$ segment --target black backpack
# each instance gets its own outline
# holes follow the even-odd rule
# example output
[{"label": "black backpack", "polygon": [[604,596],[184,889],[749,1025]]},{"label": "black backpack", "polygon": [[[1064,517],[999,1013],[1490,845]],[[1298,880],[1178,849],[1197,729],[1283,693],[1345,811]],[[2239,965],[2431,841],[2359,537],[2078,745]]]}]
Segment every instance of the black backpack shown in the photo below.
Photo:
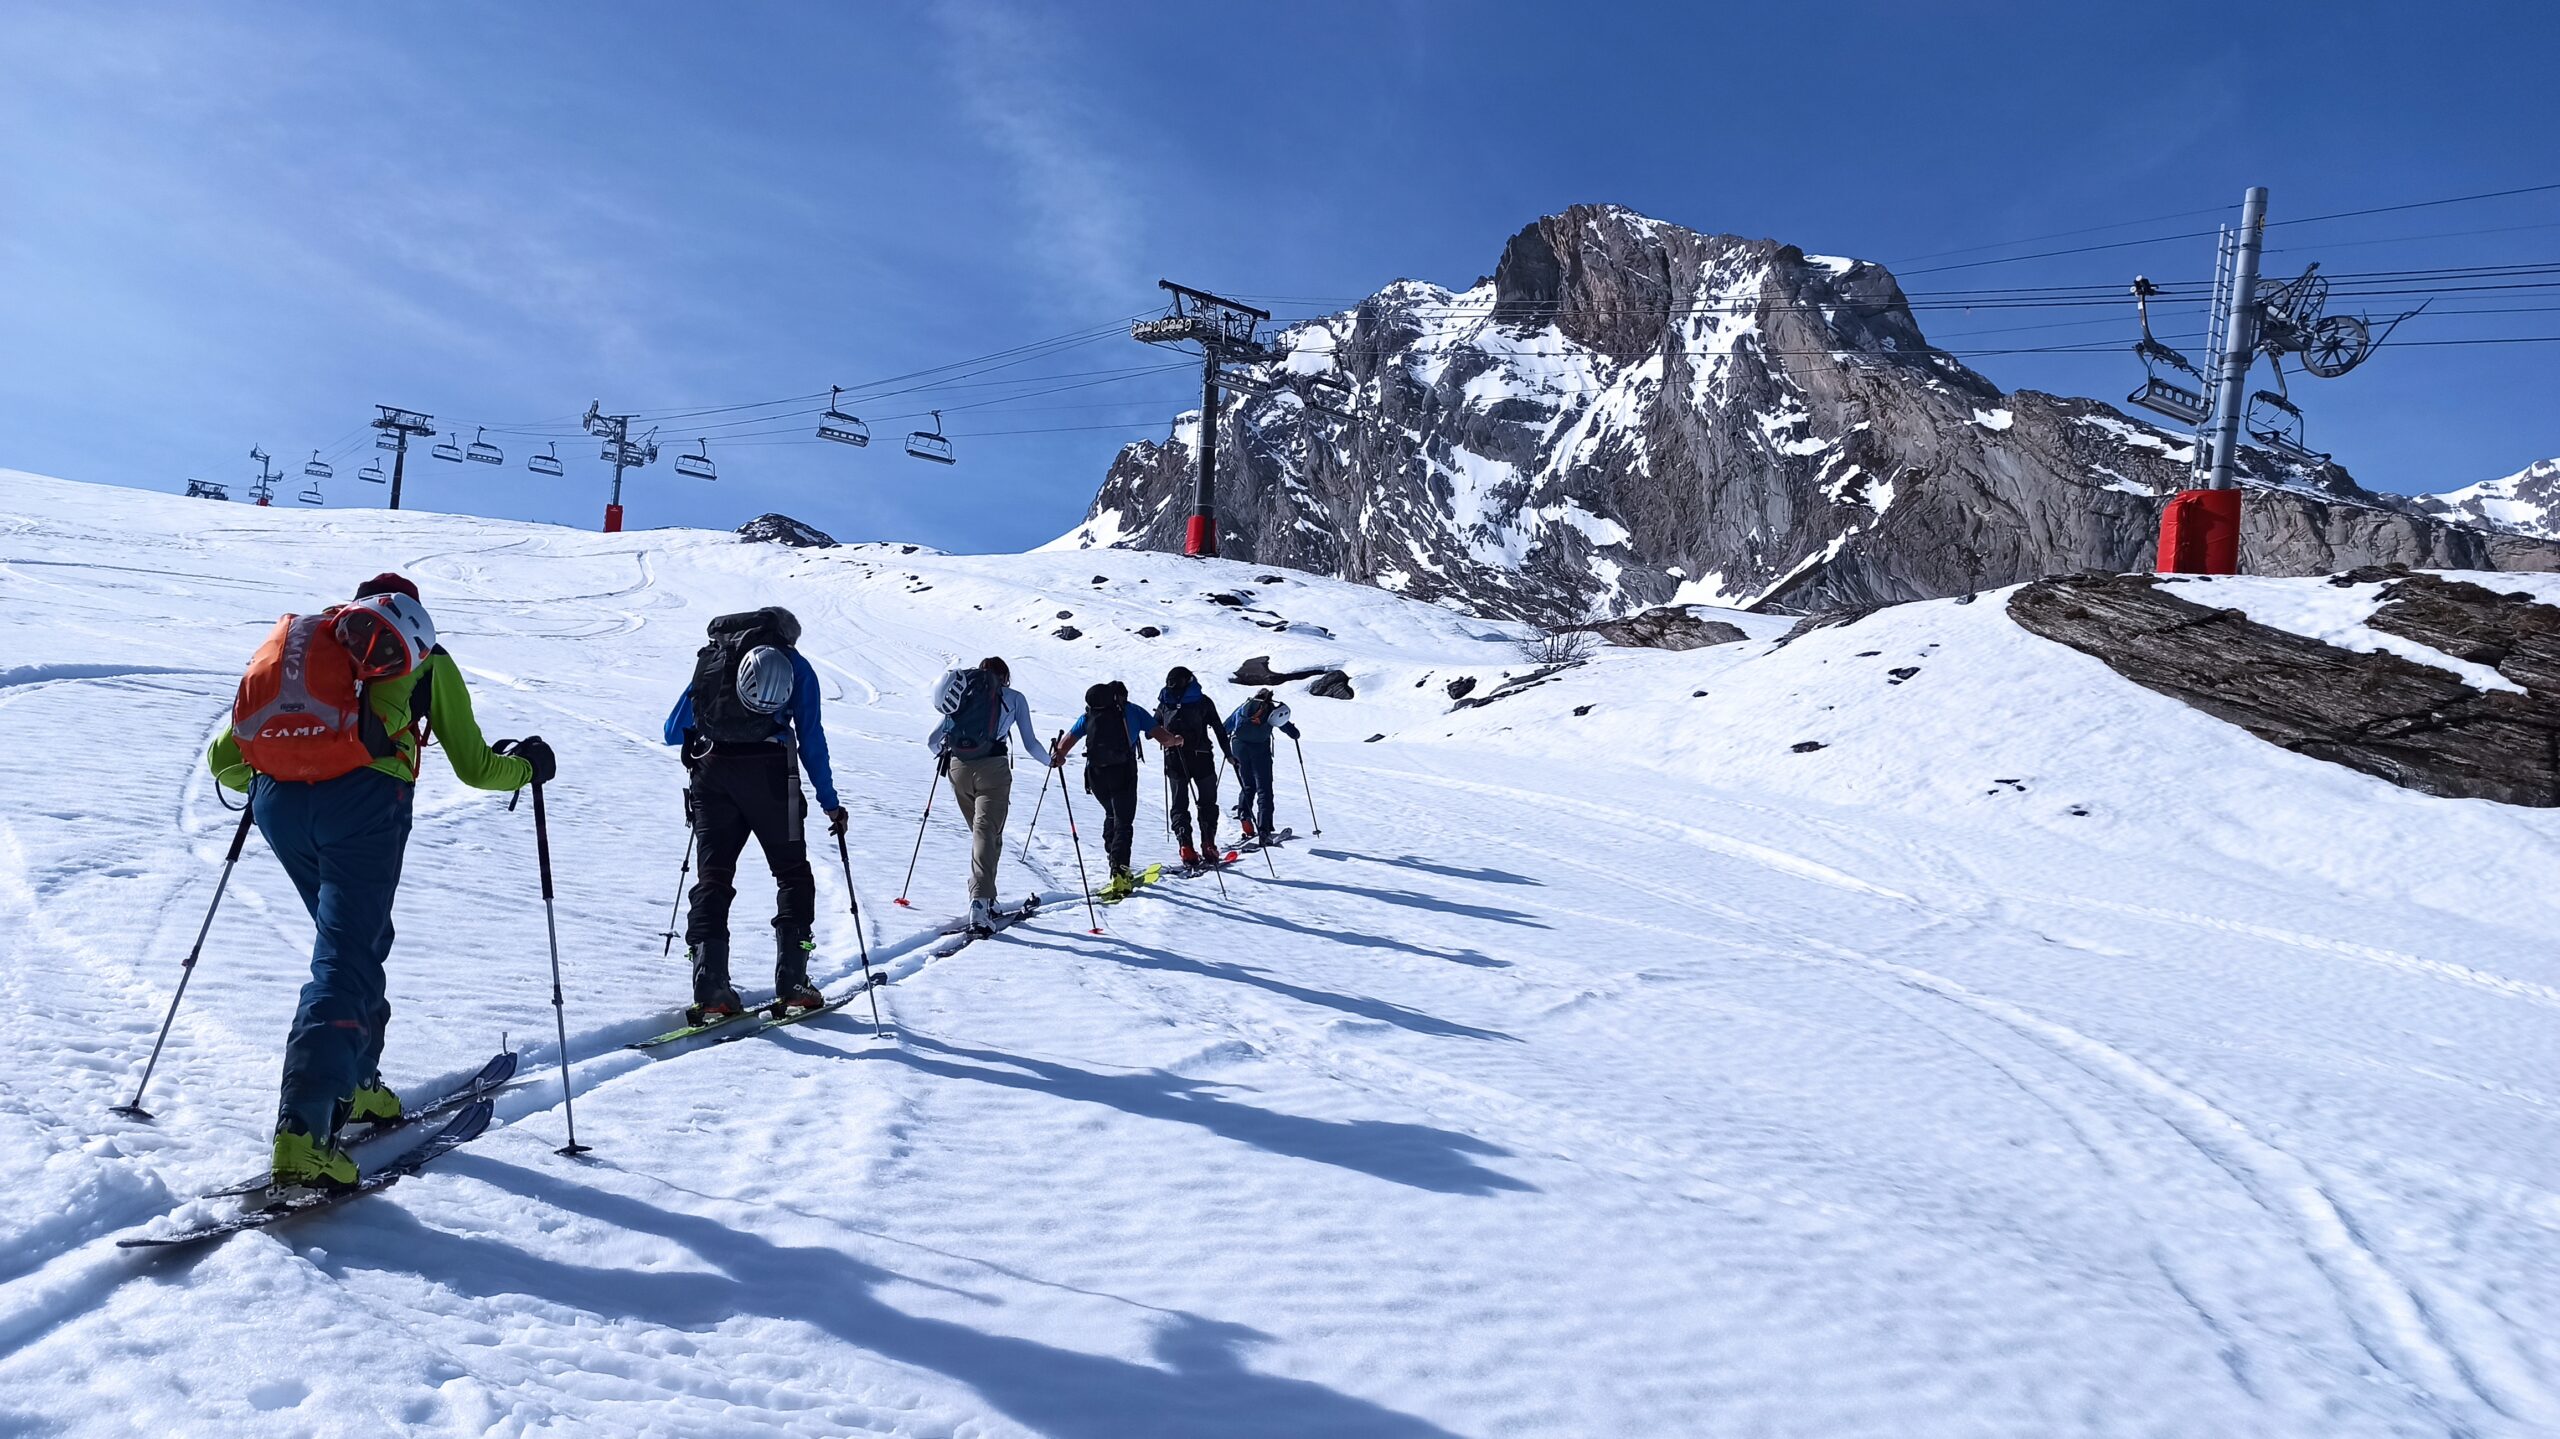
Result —
[{"label": "black backpack", "polygon": [[712,743],[738,745],[770,742],[778,736],[782,722],[778,716],[754,712],[738,697],[737,672],[747,653],[761,644],[790,650],[791,638],[770,608],[721,616],[708,625],[708,642],[698,651],[696,671],[690,688],[695,732]]},{"label": "black backpack", "polygon": [[1125,703],[1115,699],[1105,705],[1088,705],[1085,714],[1088,766],[1099,768],[1134,765],[1138,755],[1129,737]]},{"label": "black backpack", "polygon": [[964,672],[957,703],[949,715],[943,753],[961,760],[980,760],[1003,751],[1004,685],[989,671],[974,668]]}]

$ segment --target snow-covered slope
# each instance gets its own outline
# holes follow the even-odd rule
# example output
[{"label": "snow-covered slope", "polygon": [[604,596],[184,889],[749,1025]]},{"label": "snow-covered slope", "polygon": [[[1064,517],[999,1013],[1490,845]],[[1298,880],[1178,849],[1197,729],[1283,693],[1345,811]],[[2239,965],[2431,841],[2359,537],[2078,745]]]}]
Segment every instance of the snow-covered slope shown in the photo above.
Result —
[{"label": "snow-covered slope", "polygon": [[[1512,628],[1302,573],[1126,552],[960,558],[873,544],[810,552],[681,530],[607,536],[441,515],[256,511],[0,473],[0,1393],[0,1431],[84,1434],[1692,1435],[2525,1434],[2560,1427],[2560,1164],[2551,1146],[2560,816],[2420,797],[2259,743],[2010,625],[1999,602],[1913,604],[1843,627],[1681,653],[1619,651],[1485,706],[1450,712],[1447,684],[1523,671]],[[387,566],[418,578],[496,736],[540,730],[563,756],[552,812],[583,1161],[565,1160],[529,816],[429,771],[401,902],[388,1073],[415,1086],[470,1069],[508,1033],[534,1062],[483,1141],[387,1195],[192,1257],[139,1259],[111,1241],[257,1162],[309,927],[271,858],[253,841],[171,1037],[146,1126],[117,1119],[209,895],[229,826],[195,758],[262,628]],[[920,937],[961,903],[965,846],[944,805],[927,826],[913,912],[890,905],[927,785],[925,691],[946,663],[1008,655],[1046,730],[1092,678],[1338,663],[1358,699],[1296,698],[1324,832],[1214,883],[1176,883],[1105,913],[1102,937],[1069,909],[930,964]],[[851,1012],[791,1032],[654,1062],[614,1047],[663,1023],[681,977],[658,948],[683,837],[659,721],[711,614],[777,600],[798,609],[822,676],[873,957],[891,964],[889,1039]],[[1055,794],[1007,891],[1073,889],[1075,862]],[[822,983],[856,968],[841,874],[821,866]],[[746,951],[763,909],[750,859],[737,925]],[[2251,582],[2232,602],[2282,609],[2287,582]],[[1283,813],[1311,829],[1294,772]]]}]

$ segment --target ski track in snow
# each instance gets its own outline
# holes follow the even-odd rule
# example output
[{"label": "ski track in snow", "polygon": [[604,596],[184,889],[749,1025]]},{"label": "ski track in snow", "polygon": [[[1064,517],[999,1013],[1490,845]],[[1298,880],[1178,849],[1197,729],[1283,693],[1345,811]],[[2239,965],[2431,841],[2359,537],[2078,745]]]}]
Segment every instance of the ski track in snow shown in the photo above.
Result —
[{"label": "ski track in snow", "polygon": [[[1444,681],[1519,668],[1494,626],[1335,583],[1153,555],[794,552],[679,531],[605,536],[429,515],[250,513],[0,473],[0,1036],[1,1432],[910,1434],[2524,1434],[2560,1428],[2560,1175],[2549,1155],[2553,908],[2526,876],[2560,851],[2550,816],[2420,799],[2298,759],[2075,665],[1982,606],[1914,606],[1788,644],[1607,656],[1530,693],[1447,715]],[[492,737],[542,731],[564,758],[552,806],[582,1160],[567,1160],[528,820],[428,765],[400,904],[388,1070],[416,1093],[460,1079],[506,1035],[526,1053],[489,1136],[377,1198],[189,1254],[134,1255],[112,1241],[256,1165],[309,926],[260,841],[250,842],[137,1124],[119,1120],[234,825],[197,759],[246,654],[273,619],[386,567],[420,581]],[[1327,827],[1316,835],[1285,751],[1277,775],[1294,842],[1212,878],[1170,879],[1087,921],[1061,798],[1018,776],[1004,894],[1044,896],[1038,917],[937,959],[966,858],[946,793],[926,821],[911,910],[890,904],[917,831],[932,680],[984,652],[1010,655],[1044,734],[1064,726],[1090,679],[1189,664],[1215,682],[1245,656],[1346,665],[1360,700],[1295,699]],[[862,1000],[805,1025],[667,1052],[619,1047],[664,1027],[683,980],[659,944],[683,838],[660,723],[709,615],[776,601],[796,607],[820,677],[886,1035]],[[816,827],[822,983],[859,973],[842,872]],[[742,981],[758,979],[765,877],[746,859],[733,923]],[[1233,589],[1333,640],[1269,632],[1201,595]],[[1139,861],[1167,848],[1153,776],[1141,787]],[[1067,796],[1098,875],[1100,814],[1079,787]]]}]

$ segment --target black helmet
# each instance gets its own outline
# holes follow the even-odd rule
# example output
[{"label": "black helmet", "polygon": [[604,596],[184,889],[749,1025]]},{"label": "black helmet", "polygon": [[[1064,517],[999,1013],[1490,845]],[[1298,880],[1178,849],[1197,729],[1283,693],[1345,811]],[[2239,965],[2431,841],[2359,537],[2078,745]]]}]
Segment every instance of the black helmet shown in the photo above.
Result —
[{"label": "black helmet", "polygon": [[1189,686],[1196,682],[1193,672],[1185,666],[1176,666],[1168,671],[1165,686],[1168,690],[1178,690]]}]

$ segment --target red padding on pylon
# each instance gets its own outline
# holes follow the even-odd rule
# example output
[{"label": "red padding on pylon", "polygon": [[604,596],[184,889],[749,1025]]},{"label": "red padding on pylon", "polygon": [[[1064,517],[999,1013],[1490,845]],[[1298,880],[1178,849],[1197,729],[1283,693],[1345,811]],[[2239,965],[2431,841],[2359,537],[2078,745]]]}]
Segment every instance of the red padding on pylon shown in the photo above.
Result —
[{"label": "red padding on pylon", "polygon": [[602,532],[609,533],[617,533],[623,530],[623,507],[618,504],[609,504],[606,508]]},{"label": "red padding on pylon", "polygon": [[1217,553],[1213,521],[1209,516],[1194,515],[1188,518],[1185,553],[1189,556],[1205,556],[1214,557]]},{"label": "red padding on pylon", "polygon": [[2162,573],[2236,574],[2242,503],[2241,491],[2235,490],[2187,490],[2174,496],[2162,512],[2157,568]]}]

